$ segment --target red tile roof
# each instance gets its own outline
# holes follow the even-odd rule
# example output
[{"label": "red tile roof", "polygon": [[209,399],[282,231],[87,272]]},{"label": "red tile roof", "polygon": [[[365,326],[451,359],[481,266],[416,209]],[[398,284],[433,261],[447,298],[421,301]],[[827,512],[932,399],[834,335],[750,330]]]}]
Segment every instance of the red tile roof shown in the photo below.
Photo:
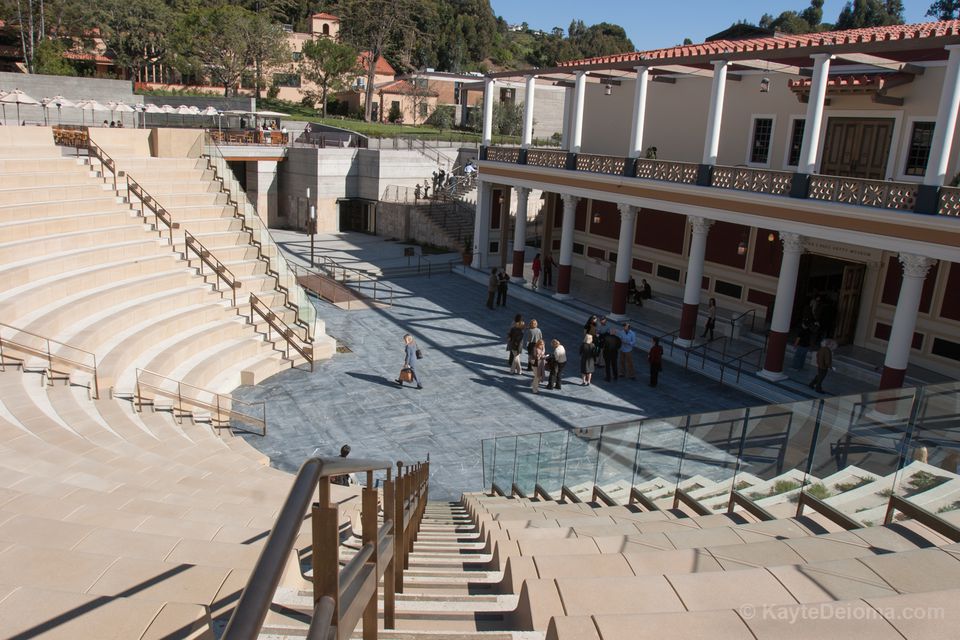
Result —
[{"label": "red tile roof", "polygon": [[339,17],[329,13],[324,12],[320,12],[312,15],[311,17],[314,18],[329,20],[338,22],[340,21]]},{"label": "red tile roof", "polygon": [[[381,56],[376,59],[375,74],[380,75],[385,75],[396,76],[396,70]],[[360,53],[357,59],[358,66],[365,70],[369,68],[369,61],[371,54],[368,50]]]},{"label": "red tile roof", "polygon": [[796,35],[784,34],[776,36],[730,40],[720,40],[702,43],[575,60],[557,63],[562,67],[637,61],[709,56],[735,53],[771,51],[903,40],[909,40],[960,35],[960,19],[907,25],[898,25]]}]

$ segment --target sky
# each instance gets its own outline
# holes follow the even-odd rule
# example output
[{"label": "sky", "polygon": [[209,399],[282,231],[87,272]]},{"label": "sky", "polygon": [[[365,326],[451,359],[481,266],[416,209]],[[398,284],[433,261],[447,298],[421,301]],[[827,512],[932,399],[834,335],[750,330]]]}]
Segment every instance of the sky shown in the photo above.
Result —
[{"label": "sky", "polygon": [[[531,29],[551,30],[555,25],[566,29],[572,20],[581,18],[588,26],[604,21],[621,25],[637,49],[652,49],[680,44],[688,37],[697,42],[728,27],[736,21],[743,19],[756,23],[764,12],[776,16],[785,10],[801,11],[809,5],[809,0],[740,0],[730,1],[704,0],[683,0],[676,3],[669,0],[595,0],[591,2],[582,0],[491,0],[493,11],[511,24],[527,22]],[[904,0],[904,18],[907,23],[923,22],[930,19],[923,17],[933,0]],[[826,0],[823,11],[825,22],[835,22],[847,0]]]}]

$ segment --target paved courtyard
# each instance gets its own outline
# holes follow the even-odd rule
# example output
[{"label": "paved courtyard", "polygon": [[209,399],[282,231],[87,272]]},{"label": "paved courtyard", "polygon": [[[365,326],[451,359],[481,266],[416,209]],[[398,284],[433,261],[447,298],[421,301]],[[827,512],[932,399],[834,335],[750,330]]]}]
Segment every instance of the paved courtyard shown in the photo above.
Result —
[{"label": "paved courtyard", "polygon": [[[287,370],[256,386],[236,389],[235,395],[246,400],[266,400],[269,429],[266,438],[250,437],[251,444],[270,456],[276,467],[294,472],[309,455],[336,455],[341,445],[349,442],[355,457],[382,458],[409,462],[432,457],[431,496],[437,498],[455,498],[464,490],[480,490],[482,481],[480,440],[487,437],[563,429],[651,417],[662,417],[762,404],[751,396],[667,363],[658,389],[647,387],[645,352],[637,353],[638,379],[607,383],[598,375],[590,387],[580,386],[577,350],[582,339],[582,324],[563,319],[527,303],[509,300],[507,307],[490,312],[485,306],[485,287],[453,273],[427,278],[400,279],[393,283],[396,298],[393,307],[346,311],[318,301],[319,312],[326,321],[327,332],[351,350],[317,364],[315,371]],[[505,336],[515,313],[538,320],[547,340],[558,337],[570,353],[563,390],[531,394],[529,373],[510,375],[506,363]],[[403,359],[402,335],[411,332],[425,353],[418,367],[424,390],[394,384]]]}]

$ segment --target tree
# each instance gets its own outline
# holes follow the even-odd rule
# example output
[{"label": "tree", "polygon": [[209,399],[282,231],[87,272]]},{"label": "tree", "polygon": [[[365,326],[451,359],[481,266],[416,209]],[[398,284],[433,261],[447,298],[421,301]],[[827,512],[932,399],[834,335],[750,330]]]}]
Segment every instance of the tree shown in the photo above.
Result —
[{"label": "tree", "polygon": [[342,0],[338,5],[341,21],[341,37],[358,48],[365,51],[363,55],[365,61],[367,74],[364,119],[369,122],[372,118],[375,73],[377,60],[381,57],[397,53],[404,38],[416,30],[412,17],[416,8],[413,0]]},{"label": "tree", "polygon": [[903,23],[903,7],[902,0],[853,0],[846,4],[838,18],[835,28],[839,30],[872,27],[883,26]]},{"label": "tree", "polygon": [[102,38],[117,67],[127,70],[133,78],[137,78],[141,70],[153,61],[167,57],[169,45],[168,35],[173,21],[172,13],[164,0],[103,0],[94,4],[96,8],[94,16]]},{"label": "tree", "polygon": [[935,17],[939,20],[947,20],[957,18],[960,13],[960,0],[937,0],[931,4],[926,13],[925,16]]},{"label": "tree", "polygon": [[314,83],[320,87],[319,100],[323,117],[327,116],[327,107],[328,95],[329,90],[337,91],[349,85],[349,74],[357,70],[357,52],[353,47],[347,44],[339,43],[330,38],[321,37],[304,43],[300,65],[301,72],[307,80]]},{"label": "tree", "polygon": [[235,95],[243,73],[251,62],[249,42],[251,25],[255,17],[250,11],[233,5],[223,5],[210,8],[197,8],[185,14],[180,24],[178,39],[184,56],[183,63],[196,71],[208,74],[213,83],[224,86],[224,96]]},{"label": "tree", "polygon": [[412,120],[412,124],[416,125],[421,115],[425,110],[429,103],[429,99],[436,94],[429,89],[427,79],[414,77],[409,80],[410,87],[408,94],[410,98],[413,115]]},{"label": "tree", "polygon": [[69,76],[77,76],[77,71],[64,57],[67,47],[62,41],[47,38],[40,41],[35,48],[34,72],[39,74]]},{"label": "tree", "polygon": [[251,14],[249,25],[249,55],[254,65],[256,98],[261,98],[261,91],[266,85],[263,75],[265,68],[288,63],[291,57],[290,49],[287,43],[286,34],[280,25],[273,21],[269,13],[265,12]]}]

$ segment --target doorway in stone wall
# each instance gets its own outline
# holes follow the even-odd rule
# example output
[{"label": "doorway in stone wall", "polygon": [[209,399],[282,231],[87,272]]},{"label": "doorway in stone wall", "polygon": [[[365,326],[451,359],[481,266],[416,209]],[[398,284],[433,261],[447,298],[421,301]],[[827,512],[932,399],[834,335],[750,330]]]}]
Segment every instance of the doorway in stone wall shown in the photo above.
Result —
[{"label": "doorway in stone wall", "polygon": [[820,326],[820,338],[833,338],[840,345],[853,343],[855,337],[866,266],[862,263],[846,261],[832,257],[809,253],[802,256],[799,271],[793,318],[794,325],[798,326],[812,300],[816,301],[814,313]]}]

